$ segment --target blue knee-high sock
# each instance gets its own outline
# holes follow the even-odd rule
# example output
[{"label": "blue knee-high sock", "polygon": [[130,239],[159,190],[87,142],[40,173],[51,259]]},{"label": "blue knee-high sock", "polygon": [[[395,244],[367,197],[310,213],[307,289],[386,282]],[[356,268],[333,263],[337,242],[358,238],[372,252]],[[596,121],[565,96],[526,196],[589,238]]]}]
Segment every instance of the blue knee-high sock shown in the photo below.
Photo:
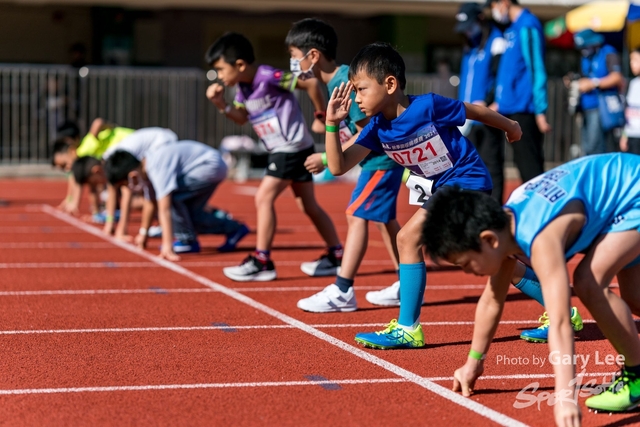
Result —
[{"label": "blue knee-high sock", "polygon": [[544,307],[544,303],[540,285],[539,281],[532,269],[527,266],[525,273],[522,279],[517,284],[513,285],[522,292],[528,296],[534,299]]},{"label": "blue knee-high sock", "polygon": [[400,274],[400,311],[398,323],[403,326],[411,326],[415,324],[419,318],[425,290],[426,286],[426,267],[424,262],[413,264],[400,264],[399,268]]}]

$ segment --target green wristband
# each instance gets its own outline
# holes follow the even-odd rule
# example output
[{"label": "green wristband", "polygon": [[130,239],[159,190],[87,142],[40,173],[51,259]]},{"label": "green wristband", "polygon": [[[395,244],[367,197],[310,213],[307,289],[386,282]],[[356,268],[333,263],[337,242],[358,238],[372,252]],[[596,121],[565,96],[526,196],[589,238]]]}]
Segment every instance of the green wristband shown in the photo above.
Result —
[{"label": "green wristband", "polygon": [[328,166],[327,156],[326,152],[323,152],[321,156],[322,162],[325,167]]},{"label": "green wristband", "polygon": [[486,355],[478,352],[472,349],[469,352],[468,356],[476,360],[480,360],[480,361],[484,360]]},{"label": "green wristband", "polygon": [[331,132],[333,133],[338,132],[339,129],[338,126],[334,125],[325,125],[325,128],[326,132]]}]

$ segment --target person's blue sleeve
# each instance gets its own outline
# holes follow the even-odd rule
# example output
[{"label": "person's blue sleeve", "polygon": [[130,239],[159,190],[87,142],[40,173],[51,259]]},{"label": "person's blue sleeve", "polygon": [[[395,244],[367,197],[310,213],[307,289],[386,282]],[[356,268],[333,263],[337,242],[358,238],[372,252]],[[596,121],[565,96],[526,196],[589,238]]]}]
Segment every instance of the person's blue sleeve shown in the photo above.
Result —
[{"label": "person's blue sleeve", "polygon": [[526,66],[532,77],[532,88],[534,108],[535,114],[542,114],[546,113],[548,107],[547,92],[547,76],[544,61],[544,47],[539,32],[532,28],[522,28],[520,37],[522,42],[522,50]]},{"label": "person's blue sleeve", "polygon": [[466,119],[466,109],[463,102],[435,94],[430,94],[431,96],[433,113],[432,120],[437,125],[448,127],[454,127],[464,126]]},{"label": "person's blue sleeve", "polygon": [[362,130],[358,135],[358,137],[355,143],[376,152],[381,153],[385,153],[381,146],[381,144],[377,134],[377,130],[375,124],[377,121],[373,118]]}]

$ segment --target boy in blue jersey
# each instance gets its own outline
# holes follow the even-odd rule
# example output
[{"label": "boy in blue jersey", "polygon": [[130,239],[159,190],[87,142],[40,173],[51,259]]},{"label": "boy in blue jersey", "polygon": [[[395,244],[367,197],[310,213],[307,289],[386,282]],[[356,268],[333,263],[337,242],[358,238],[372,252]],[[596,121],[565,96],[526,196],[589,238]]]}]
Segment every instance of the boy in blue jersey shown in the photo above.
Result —
[{"label": "boy in blue jersey", "polygon": [[[558,167],[524,184],[513,193],[503,208],[489,197],[457,188],[452,188],[435,195],[429,202],[429,212],[423,231],[424,241],[433,260],[444,259],[473,274],[491,276],[477,306],[472,344],[466,364],[454,373],[454,387],[468,397],[476,380],[483,373],[483,360],[498,325],[517,258],[529,263],[539,278],[551,323],[549,334],[549,351],[558,353],[558,360],[574,360],[573,333],[567,310],[570,304],[571,289],[566,260],[578,253],[585,253],[573,275],[574,291],[593,316],[602,332],[625,359],[621,374],[606,391],[585,401],[588,408],[605,411],[625,411],[636,407],[640,402],[640,341],[631,313],[640,314],[640,184],[637,179],[640,168],[640,157],[628,154],[605,154],[579,159]],[[557,425],[579,425],[580,417],[575,386],[575,363],[556,363],[554,367],[556,396],[563,396],[554,408]],[[608,288],[613,276],[617,276],[621,298]]]},{"label": "boy in blue jersey", "polygon": [[[328,164],[331,172],[337,176],[345,173],[373,151],[382,152],[412,172],[407,184],[410,190],[410,204],[422,206],[401,229],[397,238],[400,262],[400,315],[398,321],[394,320],[381,332],[356,334],[356,341],[368,347],[385,349],[423,347],[424,338],[419,318],[426,282],[426,269],[422,252],[421,229],[427,213],[425,203],[433,192],[444,186],[458,185],[466,189],[491,193],[491,182],[488,171],[471,143],[461,135],[458,129],[467,119],[475,120],[504,130],[509,141],[517,140],[522,135],[518,124],[485,107],[461,102],[434,94],[407,96],[403,91],[406,83],[404,62],[399,54],[389,44],[375,43],[362,49],[352,61],[349,71],[350,83],[334,89],[327,108],[326,141]],[[371,120],[361,132],[355,144],[343,151],[337,136],[338,124],[348,116],[352,102],[350,94],[353,89],[356,93],[355,103]],[[542,303],[539,286],[521,263],[513,276],[513,283],[523,292]]]},{"label": "boy in blue jersey", "polygon": [[[371,220],[380,231],[395,268],[398,269],[398,259],[396,237],[400,227],[396,219],[397,197],[405,169],[384,154],[372,152],[360,163],[362,170],[346,211],[348,224],[348,231],[340,270],[335,281],[320,292],[310,297],[300,300],[297,305],[303,310],[313,312],[336,312],[353,311],[357,309],[357,305],[353,286],[356,273],[367,249],[368,243],[368,224]],[[324,82],[330,95],[342,83],[348,83],[348,65],[336,65],[337,35],[332,27],[321,20],[310,18],[294,23],[285,41],[291,55],[291,70],[298,73],[306,73]],[[362,128],[369,122],[369,118],[353,102],[347,117],[340,123],[339,138],[343,148],[352,145]],[[305,165],[310,172],[317,173],[324,171],[326,154],[316,153],[307,158]],[[377,298],[381,292],[368,292],[367,299],[371,302],[384,305],[387,301],[383,298]],[[392,287],[397,295],[398,281]]]}]

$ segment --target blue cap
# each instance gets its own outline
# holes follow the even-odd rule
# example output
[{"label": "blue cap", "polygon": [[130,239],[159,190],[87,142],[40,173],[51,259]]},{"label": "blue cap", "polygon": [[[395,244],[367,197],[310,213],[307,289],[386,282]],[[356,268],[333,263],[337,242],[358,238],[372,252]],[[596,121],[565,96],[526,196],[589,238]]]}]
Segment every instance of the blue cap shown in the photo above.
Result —
[{"label": "blue cap", "polygon": [[604,44],[604,36],[590,29],[586,29],[574,34],[574,41],[576,48],[580,49],[598,46]]}]

